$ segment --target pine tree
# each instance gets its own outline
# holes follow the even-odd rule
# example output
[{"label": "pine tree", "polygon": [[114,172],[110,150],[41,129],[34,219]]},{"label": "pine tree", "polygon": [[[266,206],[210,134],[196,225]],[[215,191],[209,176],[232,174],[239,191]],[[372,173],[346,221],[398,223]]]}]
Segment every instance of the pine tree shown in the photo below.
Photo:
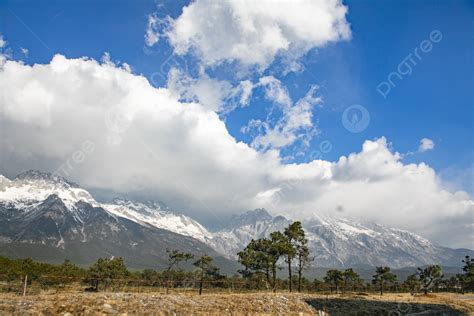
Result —
[{"label": "pine tree", "polygon": [[376,267],[376,272],[374,276],[373,274],[373,278],[372,282],[374,285],[378,285],[380,290],[380,295],[383,295],[384,287],[385,286],[392,283],[396,282],[396,275],[390,272],[392,270],[388,267]]},{"label": "pine tree", "polygon": [[420,284],[419,280],[416,274],[411,274],[413,275],[409,275],[405,281],[404,284],[410,291],[413,295],[415,293]]},{"label": "pine tree", "polygon": [[418,270],[417,274],[421,283],[422,283],[422,288],[424,292],[425,296],[427,294],[429,289],[434,285],[434,283],[441,279],[443,275],[441,268],[439,265],[432,265],[422,269],[423,268],[418,268]]},{"label": "pine tree", "polygon": [[90,290],[94,291],[98,291],[99,281],[103,279],[106,286],[110,284],[115,279],[122,278],[128,276],[130,273],[126,267],[124,262],[121,257],[115,257],[113,258],[99,258],[96,263],[90,267],[88,271],[88,275],[91,286]]},{"label": "pine tree", "polygon": [[165,272],[165,275],[167,279],[167,287],[166,292],[168,295],[171,281],[171,272],[174,267],[177,267],[179,270],[179,265],[181,262],[191,260],[193,257],[193,255],[189,253],[182,252],[178,250],[173,250],[167,249],[166,251],[168,255],[168,264],[167,268]]},{"label": "pine tree", "polygon": [[288,276],[289,284],[289,292],[292,292],[293,279],[292,278],[292,261],[296,254],[296,243],[302,233],[304,236],[304,232],[302,229],[300,222],[294,222],[284,229],[284,234],[287,239],[286,256],[286,261],[288,265],[288,269],[289,277]]},{"label": "pine tree", "polygon": [[245,249],[238,253],[239,261],[246,269],[238,271],[245,277],[249,278],[256,274],[264,274],[267,284],[271,284],[270,276],[271,266],[271,259],[268,251],[270,244],[270,240],[262,238],[264,239],[253,240],[253,238],[245,248]]},{"label": "pine tree", "polygon": [[351,268],[348,268],[342,273],[343,277],[343,282],[344,280],[343,287],[343,294],[347,289],[348,285],[351,284],[353,285],[360,280],[360,278],[358,274]]},{"label": "pine tree", "polygon": [[330,285],[331,292],[332,294],[333,288],[335,288],[335,292],[338,293],[339,286],[340,284],[343,280],[343,275],[342,271],[335,269],[331,269],[326,272],[326,276],[324,277],[324,281]]},{"label": "pine tree", "polygon": [[300,222],[294,222],[285,229],[284,234],[278,231],[271,233],[269,237],[255,240],[251,240],[249,244],[243,250],[238,253],[239,261],[246,269],[238,271],[245,277],[250,278],[256,274],[264,274],[266,278],[267,284],[271,284],[273,291],[276,291],[276,273],[278,260],[283,257],[288,265],[289,277],[289,287],[291,292],[293,283],[292,276],[293,259],[297,258],[298,286],[298,290],[301,291],[302,274],[303,270],[308,267],[312,258],[310,258],[304,231]]},{"label": "pine tree", "polygon": [[462,288],[463,292],[466,290],[470,291],[474,291],[474,258],[470,258],[470,256],[466,256],[462,261],[464,264],[463,270],[464,274],[463,273],[460,279],[461,279]]},{"label": "pine tree", "polygon": [[286,255],[286,261],[288,265],[289,283],[289,291],[292,292],[293,279],[292,268],[292,260],[296,258],[297,260],[298,288],[298,292],[302,291],[301,290],[301,283],[303,270],[308,267],[313,259],[310,257],[309,250],[307,246],[307,241],[301,222],[297,221],[291,224],[284,230],[284,234],[287,239],[288,243],[288,247]]},{"label": "pine tree", "polygon": [[311,257],[310,254],[309,249],[307,245],[307,241],[304,237],[299,244],[297,246],[296,251],[297,255],[296,255],[298,262],[297,268],[298,278],[298,292],[301,292],[301,285],[302,275],[303,271],[311,265],[311,263],[314,259],[314,257]]},{"label": "pine tree", "polygon": [[273,292],[276,292],[276,275],[277,263],[281,256],[287,254],[288,250],[288,243],[286,238],[281,232],[277,231],[270,234],[268,252],[271,266],[272,278],[272,284]]},{"label": "pine tree", "polygon": [[197,267],[198,267],[199,271],[200,282],[199,289],[199,295],[203,294],[202,293],[203,285],[205,279],[209,277],[211,277],[214,279],[220,276],[219,274],[219,270],[218,268],[214,266],[212,257],[205,255],[204,255],[192,264]]}]

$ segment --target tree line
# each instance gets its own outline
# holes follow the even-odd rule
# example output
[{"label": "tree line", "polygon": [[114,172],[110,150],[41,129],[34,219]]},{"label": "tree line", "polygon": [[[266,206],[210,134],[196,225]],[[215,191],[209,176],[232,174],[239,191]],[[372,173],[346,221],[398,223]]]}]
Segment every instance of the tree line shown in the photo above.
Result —
[{"label": "tree line", "polygon": [[283,232],[278,231],[272,232],[268,238],[263,238],[255,240],[252,239],[248,245],[242,251],[238,253],[239,261],[246,269],[238,271],[243,277],[248,279],[252,278],[263,279],[267,287],[271,287],[274,292],[276,291],[278,262],[283,261],[287,264],[288,270],[288,281],[289,291],[292,292],[293,288],[293,268],[294,262],[297,276],[297,286],[299,293],[301,290],[303,271],[310,266],[311,262],[314,258],[310,256],[309,250],[307,245],[308,241],[305,236],[305,233],[300,222],[296,221],[285,228]]},{"label": "tree line", "polygon": [[[0,257],[0,288],[7,291],[18,288],[18,284],[35,282],[44,288],[53,286],[60,287],[79,280],[87,286],[85,291],[113,290],[141,286],[165,287],[167,293],[172,287],[196,288],[201,295],[204,287],[209,288],[222,289],[237,286],[242,290],[278,290],[287,289],[291,292],[295,288],[299,291],[327,291],[333,293],[343,293],[347,291],[379,291],[381,296],[386,291],[408,291],[412,293],[420,292],[427,293],[432,290],[469,291],[474,291],[474,259],[467,256],[463,259],[463,272],[445,280],[440,265],[432,265],[418,269],[404,281],[399,283],[396,276],[389,267],[377,267],[371,281],[366,283],[352,267],[345,270],[329,269],[322,280],[315,279],[311,281],[304,276],[304,272],[311,264],[314,258],[309,251],[307,238],[300,222],[293,222],[281,232],[276,230],[267,237],[250,241],[246,247],[238,253],[238,260],[244,267],[232,276],[222,275],[211,257],[205,254],[196,258],[193,254],[167,248],[167,264],[165,269],[161,271],[150,269],[139,271],[129,271],[122,258],[101,258],[88,268],[79,267],[68,260],[59,265],[37,262],[30,259],[11,259]],[[194,267],[193,271],[186,270],[180,265],[190,261]],[[278,278],[277,272],[286,268],[287,279]]]},{"label": "tree line", "polygon": [[[293,269],[296,269],[298,293],[302,290],[303,271],[309,267],[314,259],[310,254],[308,246],[308,241],[305,236],[305,232],[300,222],[296,221],[285,228],[283,232],[275,231],[266,238],[251,240],[244,250],[238,253],[239,261],[246,269],[238,271],[245,278],[249,279],[254,278],[264,283],[275,292],[277,283],[276,276],[279,262],[287,265],[288,278],[287,282],[289,292],[293,291]],[[403,283],[399,284],[396,276],[388,266],[377,267],[370,284],[364,284],[363,279],[351,268],[343,270],[333,269],[328,270],[322,282],[316,279],[313,282],[313,288],[328,288],[332,292],[338,293],[341,288],[343,293],[348,290],[367,289],[377,289],[382,296],[386,288],[404,291],[408,290],[413,293],[421,291],[425,294],[434,288],[439,289],[447,289],[465,291],[474,291],[474,259],[467,256],[461,261],[464,263],[463,274],[458,274],[448,279],[444,279],[440,265],[431,265],[424,268],[417,268],[416,272],[408,277]]]}]

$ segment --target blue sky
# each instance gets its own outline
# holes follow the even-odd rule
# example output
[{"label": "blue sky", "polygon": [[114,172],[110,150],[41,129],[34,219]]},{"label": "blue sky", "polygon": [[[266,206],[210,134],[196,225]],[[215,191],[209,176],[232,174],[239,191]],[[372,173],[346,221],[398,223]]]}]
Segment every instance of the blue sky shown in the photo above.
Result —
[{"label": "blue sky", "polygon": [[[426,162],[438,171],[448,168],[463,169],[471,167],[473,159],[473,80],[472,63],[473,47],[472,32],[473,2],[467,1],[365,1],[344,1],[349,8],[348,20],[351,25],[353,37],[350,41],[337,43],[312,51],[302,59],[305,71],[279,77],[294,98],[303,97],[311,84],[321,85],[320,94],[324,101],[323,106],[315,111],[314,119],[319,121],[320,135],[312,140],[305,156],[299,157],[295,161],[307,161],[310,153],[317,149],[321,141],[330,140],[333,150],[323,154],[324,159],[335,160],[340,156],[359,150],[363,140],[386,136],[396,150],[402,153],[416,150],[422,137],[427,137],[435,142],[435,150],[415,154],[405,158],[407,162]],[[185,1],[165,1],[160,8],[152,1],[119,1],[115,2],[77,1],[3,1],[0,5],[1,20],[0,31],[9,43],[15,58],[22,59],[28,64],[48,62],[56,52],[71,58],[85,56],[100,59],[104,52],[109,52],[114,60],[125,62],[131,65],[134,72],[143,74],[148,77],[160,69],[160,65],[172,52],[168,42],[162,41],[154,48],[145,48],[143,38],[147,15],[157,9],[159,14],[177,17]],[[403,77],[384,99],[376,90],[377,86],[410,53],[434,30],[439,30],[443,36],[413,69],[412,74]],[[239,140],[249,141],[248,136],[241,133],[240,129],[249,119],[263,117],[268,102],[256,94],[249,107],[239,109],[227,117],[226,123],[231,134]],[[363,105],[370,113],[370,126],[361,133],[347,133],[341,122],[342,110],[353,104]],[[20,47],[27,48],[29,52],[27,59],[21,55]],[[158,85],[166,85],[158,76],[153,76]]]}]

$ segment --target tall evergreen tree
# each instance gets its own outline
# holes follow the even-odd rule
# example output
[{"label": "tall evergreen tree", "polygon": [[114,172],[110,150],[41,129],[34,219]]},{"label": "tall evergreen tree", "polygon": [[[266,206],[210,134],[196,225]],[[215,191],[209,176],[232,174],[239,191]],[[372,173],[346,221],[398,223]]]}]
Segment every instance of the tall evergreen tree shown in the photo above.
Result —
[{"label": "tall evergreen tree", "polygon": [[304,237],[304,232],[300,222],[294,222],[284,229],[284,234],[287,239],[286,256],[286,261],[288,265],[288,269],[289,277],[288,276],[289,284],[289,292],[292,292],[293,279],[292,278],[292,261],[296,254],[296,244],[302,233]]},{"label": "tall evergreen tree", "polygon": [[303,238],[299,244],[297,245],[296,252],[297,253],[296,257],[298,261],[297,262],[298,284],[298,292],[301,292],[301,283],[303,271],[311,265],[311,263],[314,259],[314,257],[311,257],[310,254],[309,249],[307,245],[307,239]]},{"label": "tall evergreen tree", "polygon": [[255,274],[264,274],[267,284],[271,284],[270,274],[271,268],[271,261],[270,255],[268,251],[269,247],[269,239],[262,239],[254,240],[252,239],[245,249],[238,253],[239,261],[245,268],[245,270],[238,271],[245,277],[251,277]]},{"label": "tall evergreen tree", "polygon": [[165,274],[167,282],[166,281],[167,284],[166,293],[169,293],[169,289],[171,284],[171,272],[174,267],[177,267],[179,270],[179,263],[187,261],[193,259],[193,255],[189,253],[182,252],[178,250],[173,250],[167,249],[166,251],[168,255],[168,265],[166,271],[165,269]]},{"label": "tall evergreen tree", "polygon": [[422,269],[423,268],[418,268],[418,270],[417,274],[421,283],[422,283],[422,288],[424,292],[425,296],[427,294],[429,289],[433,287],[434,283],[441,279],[442,279],[443,275],[441,268],[439,265],[432,265]]},{"label": "tall evergreen tree", "polygon": [[416,274],[412,274],[408,276],[404,283],[404,284],[410,291],[413,295],[417,290],[417,289],[420,285],[419,279],[418,278]]},{"label": "tall evergreen tree", "polygon": [[343,293],[346,291],[349,285],[353,285],[358,282],[360,278],[358,274],[351,268],[347,268],[342,274],[343,278]]},{"label": "tall evergreen tree", "polygon": [[103,280],[106,285],[107,285],[113,281],[111,280],[125,277],[130,274],[124,263],[123,259],[120,257],[110,258],[100,258],[89,268],[88,273],[89,280],[91,285],[90,289],[94,291],[98,291],[99,281]]},{"label": "tall evergreen tree", "polygon": [[202,293],[203,286],[204,280],[210,277],[213,279],[217,278],[219,275],[219,270],[213,263],[213,258],[209,256],[205,255],[201,257],[195,262],[192,264],[195,266],[199,269],[200,284],[199,287],[199,295],[203,294]]},{"label": "tall evergreen tree", "polygon": [[466,290],[470,291],[474,291],[474,258],[470,258],[470,256],[466,256],[462,261],[464,263],[463,272],[465,272],[461,275],[460,279],[462,286],[463,293]]},{"label": "tall evergreen tree", "polygon": [[288,247],[286,255],[286,261],[288,265],[289,285],[289,291],[292,292],[293,281],[292,264],[293,259],[297,259],[298,287],[298,291],[301,292],[301,283],[303,270],[309,266],[312,260],[310,256],[308,247],[307,246],[307,241],[301,222],[295,221],[286,228],[285,227],[284,234],[288,241]]},{"label": "tall evergreen tree", "polygon": [[373,278],[372,282],[374,285],[378,285],[380,290],[380,295],[383,295],[384,287],[385,286],[392,283],[396,282],[396,275],[390,272],[392,270],[388,267],[376,267],[376,272],[374,276],[373,274]]},{"label": "tall evergreen tree", "polygon": [[342,271],[335,269],[331,269],[326,272],[326,276],[324,277],[324,281],[330,285],[331,294],[333,290],[334,287],[336,293],[338,293],[339,286],[343,280],[343,275]]},{"label": "tall evergreen tree", "polygon": [[297,258],[298,286],[298,290],[301,291],[302,274],[303,270],[308,267],[311,260],[304,231],[300,222],[295,222],[288,226],[283,233],[278,231],[271,233],[269,237],[250,241],[250,242],[243,250],[238,253],[239,261],[246,269],[238,271],[245,277],[251,277],[255,274],[264,274],[266,278],[267,284],[271,284],[273,291],[276,291],[276,276],[277,264],[282,257],[288,265],[290,290],[292,292],[293,278],[292,269],[295,257]]},{"label": "tall evergreen tree", "polygon": [[273,292],[276,292],[276,277],[277,263],[280,258],[288,252],[288,243],[286,237],[281,232],[277,231],[271,233],[268,242],[268,249],[267,249],[271,266],[272,278],[272,284]]}]

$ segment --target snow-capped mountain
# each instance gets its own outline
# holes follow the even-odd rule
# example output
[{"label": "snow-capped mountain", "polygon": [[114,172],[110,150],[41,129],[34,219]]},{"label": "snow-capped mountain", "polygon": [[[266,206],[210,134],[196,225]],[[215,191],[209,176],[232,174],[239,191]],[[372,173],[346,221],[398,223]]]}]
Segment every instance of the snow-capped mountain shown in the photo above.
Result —
[{"label": "snow-capped mountain", "polygon": [[43,201],[49,196],[53,194],[57,195],[71,210],[74,210],[76,203],[81,200],[90,203],[94,205],[98,205],[89,192],[81,188],[76,184],[60,176],[53,175],[48,173],[43,173],[36,170],[31,170],[18,175],[12,180],[0,175],[0,201],[3,203],[9,203],[16,208],[25,211]]},{"label": "snow-capped mountain", "polygon": [[268,236],[271,232],[279,230],[281,231],[292,222],[281,216],[274,217],[265,210],[263,209],[255,209],[257,210],[247,212],[243,214],[233,216],[226,226],[217,231],[212,234],[212,238],[210,244],[216,251],[230,258],[237,259],[237,253],[245,247],[252,239],[256,239]]},{"label": "snow-capped mountain", "polygon": [[70,212],[72,216],[80,216],[76,204],[81,201],[89,204],[95,207],[101,207],[112,215],[127,219],[137,223],[141,225],[150,226],[171,231],[181,235],[192,237],[201,241],[206,241],[211,234],[201,224],[186,216],[170,211],[163,203],[151,201],[145,202],[136,202],[118,198],[114,199],[109,203],[100,203],[95,200],[89,192],[81,188],[76,184],[62,177],[47,173],[43,173],[35,170],[31,170],[19,175],[12,180],[0,175],[0,203],[5,207],[17,209],[24,213],[39,205],[49,197],[53,195],[58,197]]},{"label": "snow-capped mountain", "polygon": [[[0,176],[0,254],[12,254],[41,257],[55,256],[59,258],[76,258],[78,262],[90,263],[99,256],[112,254],[124,257],[134,267],[148,267],[157,260],[163,260],[166,248],[177,248],[193,252],[203,252],[236,260],[238,254],[251,240],[268,236],[271,232],[285,229],[292,221],[281,216],[273,216],[262,208],[231,217],[224,227],[211,231],[190,217],[178,213],[159,202],[138,202],[118,198],[106,203],[97,202],[88,191],[61,177],[37,171],[28,171],[12,179]],[[458,267],[460,258],[474,252],[464,249],[457,250],[436,246],[416,234],[371,223],[360,223],[352,219],[330,216],[316,216],[310,220],[302,221],[309,243],[310,250],[315,259],[314,265],[320,267],[335,267],[388,265],[396,268],[434,263]],[[38,244],[45,248],[43,252],[36,254]]]},{"label": "snow-capped mountain", "polygon": [[199,223],[187,216],[173,212],[167,208],[164,204],[150,201],[144,203],[116,198],[109,203],[101,205],[109,212],[117,216],[122,217],[143,225],[150,225],[154,227],[171,231],[178,234],[191,237],[204,242],[209,242],[210,240],[211,233]]},{"label": "snow-capped mountain", "polygon": [[433,263],[451,266],[459,266],[460,259],[467,254],[466,250],[455,250],[436,246],[423,237],[407,231],[386,227],[372,223],[363,223],[339,217],[316,217],[303,225],[307,233],[308,242],[317,263],[321,266],[360,266],[364,265],[375,266],[390,266],[396,268],[412,266],[420,266]]},{"label": "snow-capped mountain", "polygon": [[210,247],[197,238],[188,236],[203,227],[196,223],[196,227],[192,227],[193,221],[186,217],[163,210],[161,205],[154,203],[142,204],[116,200],[116,204],[100,204],[85,190],[61,177],[35,171],[28,171],[11,180],[1,176],[0,181],[0,255],[15,257],[31,257],[38,260],[58,262],[68,258],[80,264],[91,264],[99,257],[122,256],[130,267],[141,268],[150,268],[163,267],[166,260],[166,248],[179,249],[196,254],[207,254],[212,255],[229,266],[233,263],[223,258]]},{"label": "snow-capped mountain", "polygon": [[[310,220],[302,221],[306,234],[311,254],[315,257],[314,265],[320,267],[345,267],[386,265],[395,268],[426,265],[435,263],[450,266],[459,266],[460,260],[467,254],[473,255],[473,251],[464,249],[457,250],[436,246],[426,239],[407,231],[390,228],[371,223],[365,224],[360,223],[353,219],[330,216],[315,216]],[[280,216],[273,216],[263,209],[257,209],[235,217],[229,222],[228,226],[214,233],[211,246],[219,252],[232,258],[236,258],[235,254],[246,246],[251,239],[256,239],[268,236],[272,232],[277,230],[282,231],[292,221]]]}]

